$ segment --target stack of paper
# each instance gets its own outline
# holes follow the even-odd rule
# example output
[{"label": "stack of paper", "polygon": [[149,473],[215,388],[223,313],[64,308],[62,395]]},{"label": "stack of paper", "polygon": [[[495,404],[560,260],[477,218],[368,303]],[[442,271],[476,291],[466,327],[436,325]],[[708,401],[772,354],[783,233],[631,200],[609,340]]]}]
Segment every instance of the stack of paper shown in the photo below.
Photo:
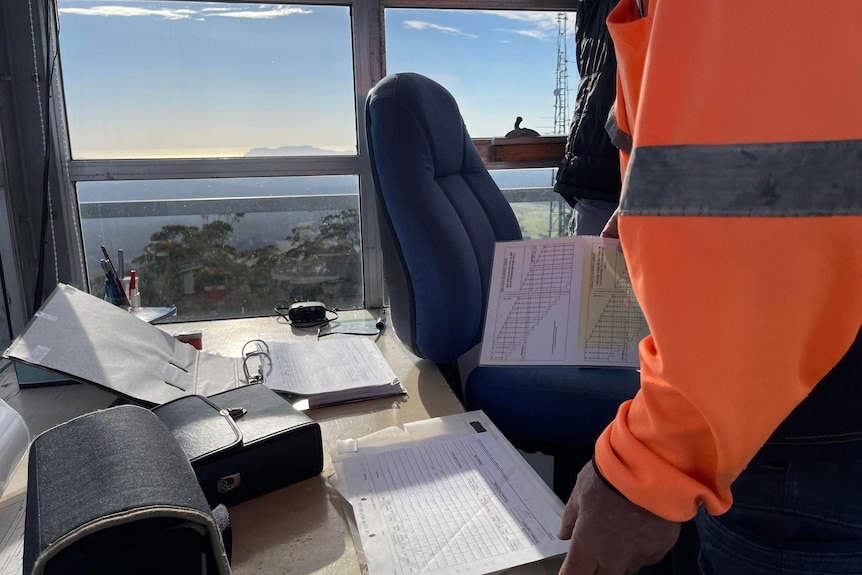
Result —
[{"label": "stack of paper", "polygon": [[366,399],[403,394],[407,392],[373,341],[356,337],[340,337],[324,340],[318,340],[308,343],[256,342],[254,353],[247,354],[248,361],[255,357],[255,365],[259,365],[263,383],[273,390],[307,399],[311,408]]},{"label": "stack of paper", "polygon": [[524,573],[557,573],[560,560],[570,544],[555,535],[562,521],[563,504],[481,410],[405,424],[403,434],[391,429],[364,438],[339,440],[333,458],[336,474],[331,480],[350,505],[348,519],[361,544],[360,562],[366,564],[368,574],[484,575],[525,565]]}]

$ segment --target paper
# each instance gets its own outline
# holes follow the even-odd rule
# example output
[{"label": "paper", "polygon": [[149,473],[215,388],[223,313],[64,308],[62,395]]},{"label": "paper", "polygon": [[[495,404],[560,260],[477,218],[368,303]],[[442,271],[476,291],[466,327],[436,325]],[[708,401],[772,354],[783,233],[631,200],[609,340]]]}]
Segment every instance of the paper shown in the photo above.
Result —
[{"label": "paper", "polygon": [[161,319],[177,315],[177,308],[173,305],[170,306],[160,307],[134,307],[128,308],[129,312],[136,317],[147,322],[151,323]]},{"label": "paper", "polygon": [[259,363],[264,384],[274,390],[308,398],[310,407],[406,393],[405,389],[373,341],[358,337],[343,336],[305,343],[256,342]]},{"label": "paper", "polygon": [[0,502],[0,575],[20,575],[23,571],[23,557],[25,510],[25,497],[22,495],[9,501]]},{"label": "paper", "polygon": [[571,236],[560,238],[497,243],[495,251],[480,359],[480,365],[572,365],[622,367],[639,367],[637,344],[650,332],[634,295],[619,240],[590,236]]},{"label": "paper", "polygon": [[494,572],[566,553],[568,542],[556,538],[564,506],[480,411],[461,415],[474,419],[472,431],[425,438],[406,443],[399,441],[387,446],[360,448],[352,453],[342,453],[336,464],[338,479],[352,508],[369,575],[408,575],[421,573],[432,575],[476,575]]},{"label": "paper", "polygon": [[242,360],[238,357],[226,357],[202,352],[187,344],[178,341],[168,333],[101,299],[66,284],[59,284],[4,353],[4,357],[62,374],[83,382],[99,386],[119,395],[155,406],[186,395],[196,394],[208,396],[246,384],[242,374]]},{"label": "paper", "polygon": [[19,466],[27,466],[25,457],[30,441],[30,432],[22,417],[4,401],[0,399],[0,575],[19,575],[23,569],[23,553],[25,498],[26,493],[24,489],[16,490],[11,488],[13,474],[20,471]]}]

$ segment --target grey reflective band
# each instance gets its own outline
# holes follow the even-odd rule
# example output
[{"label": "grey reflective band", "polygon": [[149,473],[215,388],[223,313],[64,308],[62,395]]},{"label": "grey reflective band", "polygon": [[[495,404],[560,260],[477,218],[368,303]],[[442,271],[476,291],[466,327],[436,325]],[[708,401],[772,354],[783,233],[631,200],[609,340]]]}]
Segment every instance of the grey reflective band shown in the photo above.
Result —
[{"label": "grey reflective band", "polygon": [[629,215],[714,216],[753,217],[794,217],[862,214],[862,140],[843,141],[709,146],[694,146],[638,147],[633,151],[625,180],[621,204],[621,213]]},{"label": "grey reflective band", "polygon": [[631,153],[633,145],[633,139],[632,135],[622,130],[617,123],[613,108],[612,106],[605,124],[605,129],[613,145],[620,150],[627,153]]}]

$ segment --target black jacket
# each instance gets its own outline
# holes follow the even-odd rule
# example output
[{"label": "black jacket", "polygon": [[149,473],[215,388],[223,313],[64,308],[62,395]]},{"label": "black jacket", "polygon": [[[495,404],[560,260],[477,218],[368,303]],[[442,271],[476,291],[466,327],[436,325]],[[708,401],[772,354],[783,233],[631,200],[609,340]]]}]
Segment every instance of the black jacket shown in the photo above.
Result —
[{"label": "black jacket", "polygon": [[619,202],[621,184],[619,150],[615,148],[605,130],[605,124],[616,96],[616,60],[612,41],[606,25],[606,18],[619,0],[584,0],[577,9],[575,26],[577,67],[580,75],[575,109],[566,145],[565,155],[557,172],[554,190],[565,198],[571,207],[579,199],[594,199]]}]

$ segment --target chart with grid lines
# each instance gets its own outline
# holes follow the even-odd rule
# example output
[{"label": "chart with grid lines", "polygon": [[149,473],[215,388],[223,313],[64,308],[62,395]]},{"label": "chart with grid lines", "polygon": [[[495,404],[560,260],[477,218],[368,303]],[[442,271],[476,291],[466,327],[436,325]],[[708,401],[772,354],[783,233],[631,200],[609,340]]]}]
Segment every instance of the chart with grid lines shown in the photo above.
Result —
[{"label": "chart with grid lines", "polygon": [[487,309],[479,355],[479,365],[564,365],[638,368],[638,343],[650,333],[636,298],[619,240],[594,236],[570,236],[496,243],[495,248]]},{"label": "chart with grid lines", "polygon": [[613,365],[638,362],[637,345],[649,332],[648,325],[636,300],[621,246],[609,247],[601,244],[592,246],[590,258],[585,258],[584,288],[583,293],[588,293],[581,310],[581,323],[579,347],[583,349],[584,359],[591,363]]},{"label": "chart with grid lines", "polygon": [[[567,302],[571,291],[575,249],[573,245],[550,245],[535,248],[530,258],[529,265],[519,289],[507,292],[503,297],[514,300],[513,305],[503,321],[493,340],[491,355],[493,361],[502,361],[516,359],[530,359],[527,347],[527,341],[531,333],[545,318],[549,312],[561,304],[565,305],[564,311],[567,315]],[[565,339],[555,341],[565,349]],[[559,337],[564,338],[566,333],[562,332]]]}]

